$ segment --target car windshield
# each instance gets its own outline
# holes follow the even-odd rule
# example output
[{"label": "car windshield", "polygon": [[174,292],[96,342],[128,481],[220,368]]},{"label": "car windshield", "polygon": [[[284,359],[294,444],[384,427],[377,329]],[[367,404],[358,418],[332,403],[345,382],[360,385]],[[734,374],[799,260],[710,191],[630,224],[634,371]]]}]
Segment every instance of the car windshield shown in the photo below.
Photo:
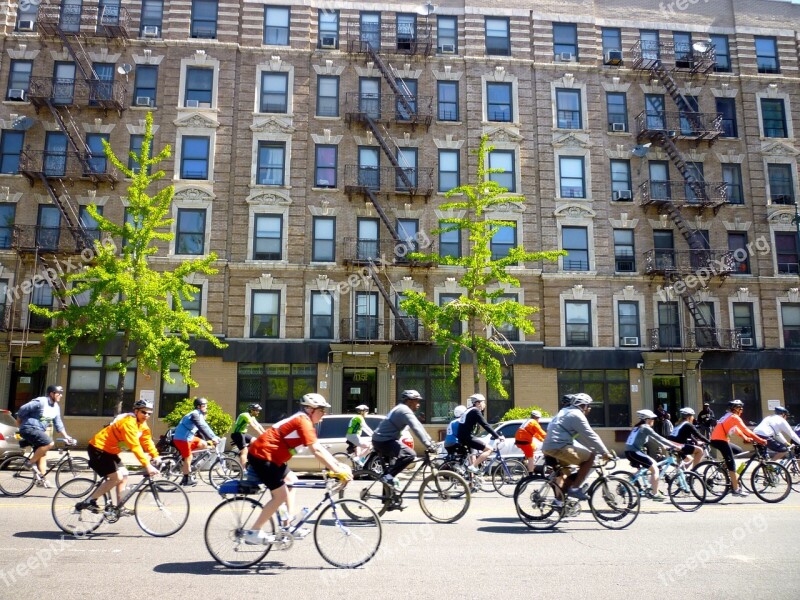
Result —
[{"label": "car windshield", "polygon": [[10,412],[6,411],[0,411],[0,424],[9,426],[16,427],[16,420],[12,417]]},{"label": "car windshield", "polygon": [[[354,415],[333,415],[324,417],[317,426],[317,437],[325,439],[330,438],[345,438],[350,421]],[[367,416],[366,420],[370,428],[374,430],[383,419],[385,417],[371,416]]]}]

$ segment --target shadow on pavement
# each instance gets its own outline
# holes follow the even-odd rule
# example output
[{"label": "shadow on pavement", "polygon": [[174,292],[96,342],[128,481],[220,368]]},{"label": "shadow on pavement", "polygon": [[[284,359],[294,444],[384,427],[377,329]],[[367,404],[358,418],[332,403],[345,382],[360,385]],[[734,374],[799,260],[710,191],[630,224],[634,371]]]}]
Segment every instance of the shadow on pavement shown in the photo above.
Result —
[{"label": "shadow on pavement", "polygon": [[281,571],[289,569],[284,563],[273,561],[268,561],[262,562],[252,567],[244,569],[234,569],[225,567],[214,561],[201,561],[199,562],[183,562],[165,563],[160,565],[156,565],[153,570],[158,573],[175,574],[218,575],[222,574],[233,575],[250,575],[255,574],[274,575]]},{"label": "shadow on pavement", "polygon": [[[57,531],[23,531],[14,533],[13,537],[34,539],[53,540],[59,540],[63,538],[67,538],[76,540],[85,539],[98,539],[111,538],[108,536],[88,535],[90,536],[77,537],[70,535],[59,530]],[[113,536],[117,534],[109,534]]]}]

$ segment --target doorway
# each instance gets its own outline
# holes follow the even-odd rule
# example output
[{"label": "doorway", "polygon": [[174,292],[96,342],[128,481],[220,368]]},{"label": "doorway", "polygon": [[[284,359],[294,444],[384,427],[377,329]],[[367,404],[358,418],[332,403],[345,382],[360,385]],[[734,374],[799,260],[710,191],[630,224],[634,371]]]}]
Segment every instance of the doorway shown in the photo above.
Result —
[{"label": "doorway", "polygon": [[374,413],[377,406],[377,376],[375,368],[343,368],[342,397],[342,405],[344,413],[354,413],[356,406],[363,404],[370,408],[370,413]]},{"label": "doorway", "polygon": [[654,376],[652,380],[652,386],[654,406],[654,410],[658,407],[664,408],[670,415],[671,420],[674,422],[678,417],[678,411],[683,405],[683,381],[681,376]]},{"label": "doorway", "polygon": [[9,396],[8,409],[15,412],[24,404],[36,397],[43,395],[45,390],[44,385],[46,377],[46,369],[42,368],[37,371],[19,370],[16,364],[12,370]]}]

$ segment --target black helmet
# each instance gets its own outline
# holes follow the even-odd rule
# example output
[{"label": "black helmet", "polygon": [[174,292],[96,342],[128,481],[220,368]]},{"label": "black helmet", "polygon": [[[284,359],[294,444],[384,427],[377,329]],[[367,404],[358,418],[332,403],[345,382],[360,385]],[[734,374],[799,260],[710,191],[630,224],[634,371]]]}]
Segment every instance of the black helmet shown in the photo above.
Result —
[{"label": "black helmet", "polygon": [[251,403],[248,407],[248,411],[255,411],[260,412],[261,410],[261,405],[256,403]]},{"label": "black helmet", "polygon": [[420,393],[416,390],[410,389],[412,390],[406,390],[402,392],[400,396],[400,400],[404,402],[411,400],[421,401],[422,397]]},{"label": "black helmet", "polygon": [[207,405],[208,404],[208,400],[204,397],[194,398],[194,408],[196,408]]},{"label": "black helmet", "polygon": [[562,396],[561,403],[562,406],[567,406],[571,405],[574,394],[566,394]]},{"label": "black helmet", "polygon": [[63,394],[63,387],[59,385],[51,385],[47,387],[47,389],[46,394],[49,395],[51,393],[58,393]]}]

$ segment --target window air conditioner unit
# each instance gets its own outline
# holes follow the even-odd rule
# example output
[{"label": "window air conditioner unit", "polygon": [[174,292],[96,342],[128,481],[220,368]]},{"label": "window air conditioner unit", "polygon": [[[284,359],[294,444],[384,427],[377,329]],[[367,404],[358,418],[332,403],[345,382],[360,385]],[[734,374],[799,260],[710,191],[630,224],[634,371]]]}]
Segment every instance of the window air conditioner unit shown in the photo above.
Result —
[{"label": "window air conditioner unit", "polygon": [[612,124],[612,131],[615,132],[625,132],[626,130],[625,123],[615,122],[613,123]]},{"label": "window air conditioner unit", "polygon": [[320,42],[320,48],[336,48],[336,36],[329,35],[331,36],[322,36]]},{"label": "window air conditioner unit", "polygon": [[185,103],[185,107],[190,108],[198,108],[199,106],[199,102],[200,101],[196,100],[187,99]]},{"label": "window air conditioner unit", "polygon": [[622,65],[622,50],[610,50],[605,53],[605,64],[610,65]]},{"label": "window air conditioner unit", "polygon": [[151,105],[152,99],[148,96],[137,96],[135,101],[135,105],[138,106],[145,106],[150,107]]},{"label": "window air conditioner unit", "polygon": [[618,201],[623,200],[632,200],[632,190],[619,190],[621,191],[616,191],[612,193],[612,200]]},{"label": "window air conditioner unit", "polygon": [[743,337],[741,338],[740,339],[740,343],[742,347],[751,347],[755,344],[752,337]]},{"label": "window air conditioner unit", "polygon": [[25,101],[26,91],[23,89],[11,88],[13,89],[9,89],[7,97],[8,100],[12,100]]},{"label": "window air conditioner unit", "polygon": [[31,20],[21,20],[18,22],[17,31],[34,31],[35,25],[35,21]]},{"label": "window air conditioner unit", "polygon": [[575,57],[572,53],[568,52],[562,52],[557,55],[557,56],[560,62],[574,62],[575,58]]},{"label": "window air conditioner unit", "polygon": [[158,37],[159,33],[159,26],[143,26],[142,31],[142,37]]},{"label": "window air conditioner unit", "polygon": [[639,346],[639,338],[637,337],[623,337],[622,344],[624,346]]},{"label": "window air conditioner unit", "polygon": [[455,44],[442,44],[440,50],[441,54],[454,54],[455,52]]}]

